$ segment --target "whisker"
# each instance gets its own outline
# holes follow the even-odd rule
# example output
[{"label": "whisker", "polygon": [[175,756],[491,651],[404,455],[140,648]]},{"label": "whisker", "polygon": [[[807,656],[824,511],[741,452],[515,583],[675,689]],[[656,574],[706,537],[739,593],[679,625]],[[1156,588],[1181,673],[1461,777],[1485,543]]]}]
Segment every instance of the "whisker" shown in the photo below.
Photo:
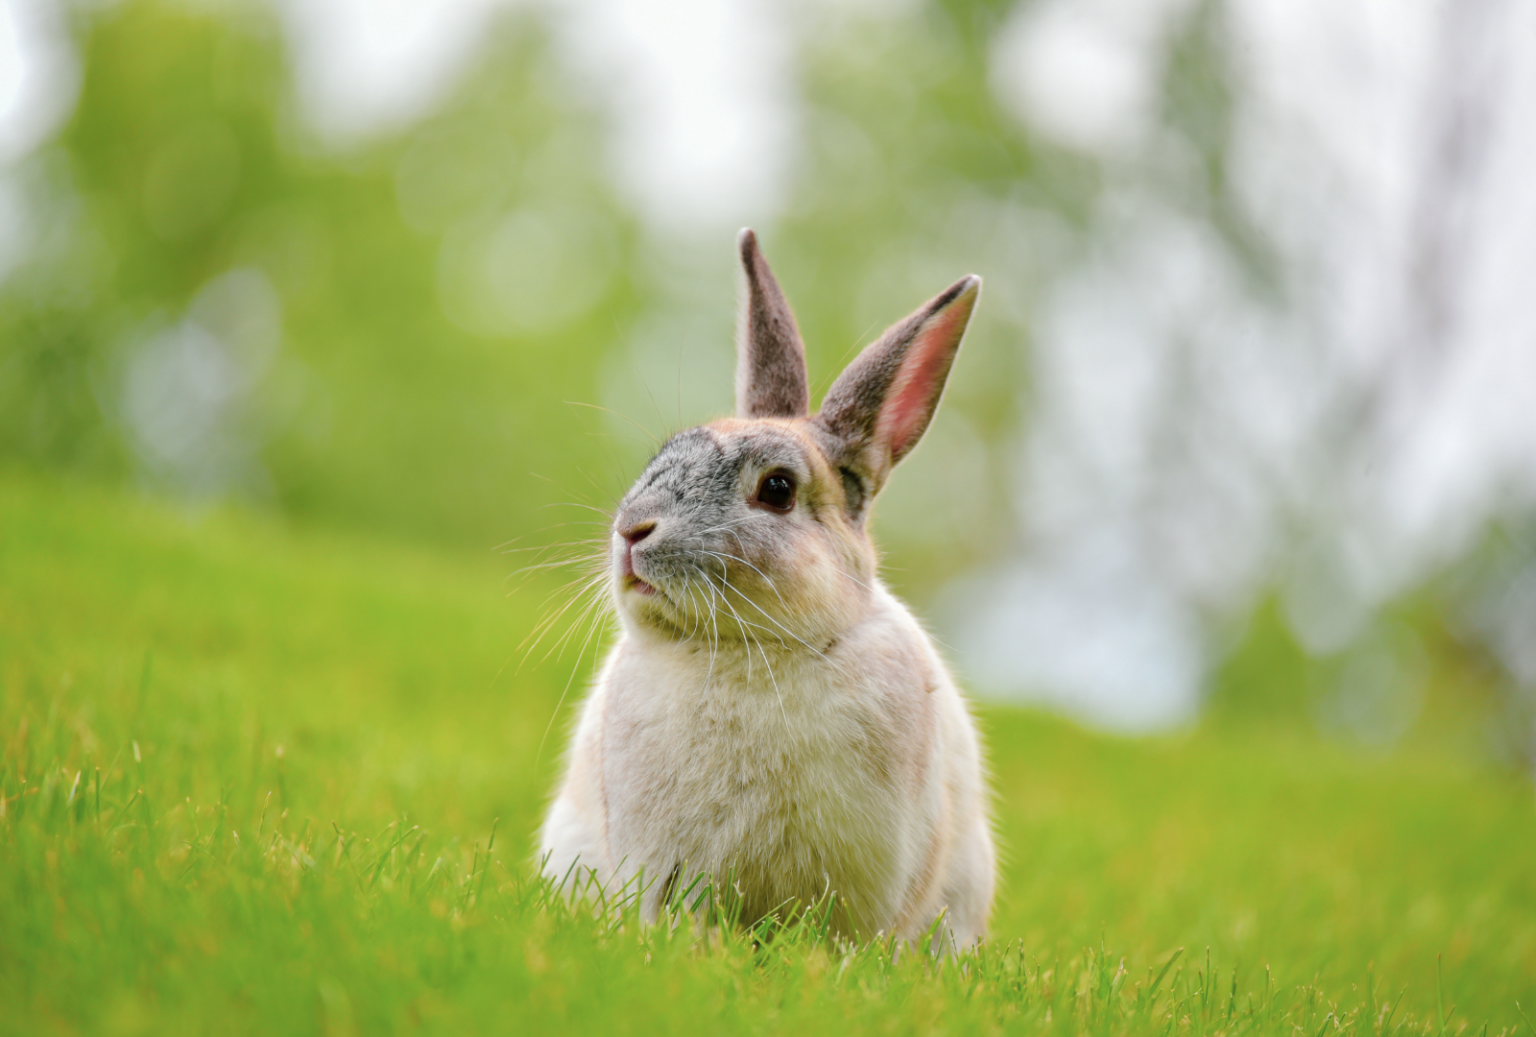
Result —
[{"label": "whisker", "polygon": [[873,591],[873,587],[868,583],[836,566],[831,566],[834,570],[867,591]]},{"label": "whisker", "polygon": [[[819,656],[825,654],[789,629],[739,589],[731,585],[727,578],[726,586],[737,593],[743,600],[761,613],[770,622],[799,643]],[[741,562],[751,568],[766,580],[776,596],[786,609],[791,608],[779,593],[772,580],[764,574],[756,566],[744,559],[736,556],[709,551],[705,553],[722,560],[729,559]]]},{"label": "whisker", "polygon": [[[546,660],[558,650],[563,657],[565,647],[569,644],[577,630],[592,617],[601,600],[596,594],[587,597],[587,601],[575,620],[547,651],[542,661]],[[582,653],[578,651],[576,663],[578,669]],[[588,624],[590,632],[591,624]]]},{"label": "whisker", "polygon": [[709,673],[712,675],[720,640],[718,621],[718,610],[715,604],[718,592],[702,567],[696,563],[691,563],[691,567],[700,577],[700,584],[709,594],[708,600],[705,604],[705,615],[709,624],[708,629],[711,641],[711,663]]},{"label": "whisker", "polygon": [[[600,573],[588,578],[577,593],[569,597],[559,609],[541,621],[519,647],[519,651],[525,651],[524,662],[537,648],[552,627],[575,605],[588,595],[598,590],[606,574]],[[553,650],[551,647],[551,652],[547,652],[540,662],[546,661]],[[521,662],[517,671],[521,673]],[[532,638],[532,645],[528,643]]]},{"label": "whisker", "polygon": [[581,502],[554,502],[542,505],[536,510],[544,510],[559,507],[570,507],[579,508],[600,514],[611,520],[613,514],[610,510]]},{"label": "whisker", "polygon": [[[703,581],[703,586],[710,591],[710,601],[704,604],[703,616],[708,620],[709,624],[706,628],[710,635],[710,663],[705,677],[706,685],[712,677],[717,658],[719,639],[717,612],[713,605],[715,591],[706,574],[697,563],[690,563],[693,570],[699,574]],[[690,588],[696,586],[690,582]]]},{"label": "whisker", "polygon": [[[564,492],[579,496],[567,485],[541,473],[529,471],[529,475],[552,485]],[[595,487],[604,494],[604,499],[608,499],[609,495],[606,491],[602,491],[601,487]]]},{"label": "whisker", "polygon": [[[722,594],[722,600],[730,610],[743,630],[744,635],[755,643],[770,677],[770,681],[775,691],[786,733],[790,733],[786,710],[784,704],[782,693],[777,683],[776,677],[768,657],[767,653],[760,640],[750,633],[745,622],[731,605],[728,599]],[[728,575],[724,572],[725,567],[722,562],[722,579],[727,589],[735,589],[730,586]],[[747,657],[750,661],[750,650]],[[750,667],[748,677],[750,678]]]},{"label": "whisker", "polygon": [[[560,713],[576,674],[580,669],[580,662],[581,654],[578,652],[577,665],[573,666],[545,729],[536,752],[535,765],[536,770],[542,758],[542,752],[554,723]],[[585,648],[585,641],[582,648],[583,652]],[[592,629],[596,630],[596,623]],[[589,639],[592,634],[589,630]]]},{"label": "whisker", "polygon": [[647,436],[658,448],[663,444],[646,428],[627,416],[610,408],[578,401],[565,401],[568,406],[579,406],[605,412],[620,418],[627,422]]}]

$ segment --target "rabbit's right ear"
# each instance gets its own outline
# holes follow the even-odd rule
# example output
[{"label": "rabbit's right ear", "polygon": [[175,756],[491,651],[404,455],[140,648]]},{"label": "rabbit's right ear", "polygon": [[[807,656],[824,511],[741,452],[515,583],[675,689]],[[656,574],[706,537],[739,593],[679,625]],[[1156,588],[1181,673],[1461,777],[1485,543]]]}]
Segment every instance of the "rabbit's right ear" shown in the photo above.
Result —
[{"label": "rabbit's right ear", "polygon": [[808,414],[809,396],[804,347],[795,319],[772,273],[759,250],[754,232],[748,227],[740,232],[738,244],[745,277],[745,288],[738,334],[738,356],[736,378],[737,415],[742,418],[803,417]]}]

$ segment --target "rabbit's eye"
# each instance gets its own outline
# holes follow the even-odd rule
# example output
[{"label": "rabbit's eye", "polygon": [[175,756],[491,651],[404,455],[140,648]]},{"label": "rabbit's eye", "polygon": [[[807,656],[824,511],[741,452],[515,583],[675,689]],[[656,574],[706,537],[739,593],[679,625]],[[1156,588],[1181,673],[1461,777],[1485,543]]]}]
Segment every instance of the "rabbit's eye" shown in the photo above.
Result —
[{"label": "rabbit's eye", "polygon": [[776,471],[767,475],[760,484],[755,501],[776,511],[787,512],[794,506],[796,485],[792,475],[782,471]]}]

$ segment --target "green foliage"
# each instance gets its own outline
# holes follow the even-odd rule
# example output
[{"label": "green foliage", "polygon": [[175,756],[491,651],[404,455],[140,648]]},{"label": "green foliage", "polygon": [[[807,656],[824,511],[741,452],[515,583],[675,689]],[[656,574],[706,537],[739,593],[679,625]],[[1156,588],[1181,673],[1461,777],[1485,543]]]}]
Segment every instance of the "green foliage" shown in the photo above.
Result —
[{"label": "green foliage", "polygon": [[[446,103],[418,123],[373,142],[339,149],[309,139],[296,111],[287,60],[273,15],[260,5],[214,10],[142,1],[77,17],[84,81],[76,110],[57,142],[29,161],[25,178],[41,226],[23,265],[0,285],[0,455],[33,466],[136,478],[176,494],[208,492],[137,447],[124,388],[146,343],[176,327],[206,288],[230,270],[257,270],[280,306],[281,346],[250,371],[249,397],[231,409],[252,464],[212,490],[334,524],[484,547],[550,524],[542,507],[558,500],[608,505],[655,437],[728,407],[735,275],[728,231],[703,263],[685,246],[646,237],[612,186],[601,121],[583,88],[557,62],[535,17],[504,18],[475,70]],[[1034,247],[1025,209],[1083,210],[1085,162],[1035,147],[990,98],[983,57],[989,14],[936,8],[915,19],[854,21],[823,34],[804,57],[809,129],[781,226],[762,229],[807,333],[814,383],[822,390],[859,345],[964,272],[1009,269],[996,258]],[[990,443],[1017,428],[1023,372],[1023,316],[1031,286],[1001,281],[973,331],[947,405],[956,425]],[[1000,471],[979,473],[952,519],[967,533],[894,543],[910,584],[925,588],[1001,541],[1010,519]]]},{"label": "green foliage", "polygon": [[1324,680],[1319,665],[1298,642],[1282,614],[1280,603],[1272,598],[1261,603],[1245,626],[1238,642],[1230,651],[1211,681],[1212,691],[1206,707],[1213,717],[1227,723],[1244,721],[1305,727]]},{"label": "green foliage", "polygon": [[[554,496],[525,489],[531,468],[583,486],[578,470],[605,456],[562,401],[591,399],[600,359],[636,306],[629,278],[630,222],[605,184],[596,120],[560,89],[535,23],[504,26],[481,71],[442,112],[410,134],[345,155],[328,154],[301,136],[289,99],[288,72],[271,16],[258,9],[223,18],[175,6],[135,2],[82,24],[84,84],[76,110],[57,145],[32,163],[48,231],[23,268],[0,288],[1,451],[14,459],[120,476],[134,472],[176,493],[188,489],[150,464],[134,466],[123,402],[125,371],[142,341],[175,324],[205,286],[232,268],[260,271],[280,300],[282,341],[276,358],[256,368],[246,426],[261,472],[225,490],[336,523],[488,546],[539,523],[538,508]],[[469,330],[448,320],[439,299],[446,229],[523,209],[577,207],[606,229],[619,266],[585,316],[556,328]]]},{"label": "green foliage", "polygon": [[[614,187],[604,123],[586,86],[558,61],[536,16],[508,15],[495,26],[474,69],[449,99],[418,122],[374,140],[342,146],[312,140],[297,109],[289,60],[273,12],[261,4],[211,8],[133,0],[75,17],[84,80],[76,109],[58,139],[28,161],[20,178],[37,225],[22,265],[0,283],[0,457],[29,466],[143,483],[177,497],[242,499],[302,519],[480,549],[551,525],[551,503],[612,504],[657,438],[729,408],[736,275],[730,228],[712,245],[647,233]],[[920,597],[1008,544],[1014,523],[1009,490],[1018,461],[1003,451],[1025,419],[1027,324],[1042,270],[1059,261],[1098,183],[1093,162],[1034,142],[995,102],[987,80],[986,46],[1002,8],[938,5],[907,18],[831,18],[800,56],[806,125],[782,217],[759,229],[805,330],[817,396],[861,345],[966,271],[986,274],[989,290],[947,394],[944,421],[881,506],[916,522],[883,524],[899,585]],[[128,398],[134,367],[196,310],[206,290],[232,271],[258,272],[277,301],[281,343],[245,366],[243,387],[214,416],[235,443],[212,485],[145,450]]]},{"label": "green foliage", "polygon": [[531,840],[571,714],[567,682],[590,671],[591,654],[518,669],[516,640],[541,612],[542,582],[504,597],[504,563],[282,526],[235,511],[190,519],[132,498],[8,474],[0,489],[0,969],[0,1032],[406,1032],[495,1027],[520,1032],[933,1032],[1433,1034],[1480,1028],[1513,1033],[1536,976],[1536,896],[1529,786],[1445,751],[1364,760],[1303,732],[1239,725],[1137,743],[1104,738],[1034,714],[985,709],[1005,864],[991,940],[979,954],[952,959],[827,943],[810,912],[758,931],[638,924],[622,890],[604,912],[570,911],[531,877]]}]

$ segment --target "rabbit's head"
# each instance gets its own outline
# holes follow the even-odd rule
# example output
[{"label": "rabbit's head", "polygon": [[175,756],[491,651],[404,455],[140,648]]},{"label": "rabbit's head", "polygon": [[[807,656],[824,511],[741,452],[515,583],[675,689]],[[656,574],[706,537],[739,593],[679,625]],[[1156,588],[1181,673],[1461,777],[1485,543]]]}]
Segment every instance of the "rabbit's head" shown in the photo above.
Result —
[{"label": "rabbit's head", "polygon": [[832,385],[818,414],[810,415],[804,348],[796,323],[750,229],[738,238],[746,285],[738,341],[737,416],[678,433],[662,446],[618,508],[611,538],[612,586],[625,627],[640,635],[691,641],[710,651],[735,643],[760,652],[764,645],[820,650],[864,615],[877,562],[865,528],[870,507],[893,467],[915,446],[932,418],[981,287],[979,276],[964,277],[869,345]]}]

